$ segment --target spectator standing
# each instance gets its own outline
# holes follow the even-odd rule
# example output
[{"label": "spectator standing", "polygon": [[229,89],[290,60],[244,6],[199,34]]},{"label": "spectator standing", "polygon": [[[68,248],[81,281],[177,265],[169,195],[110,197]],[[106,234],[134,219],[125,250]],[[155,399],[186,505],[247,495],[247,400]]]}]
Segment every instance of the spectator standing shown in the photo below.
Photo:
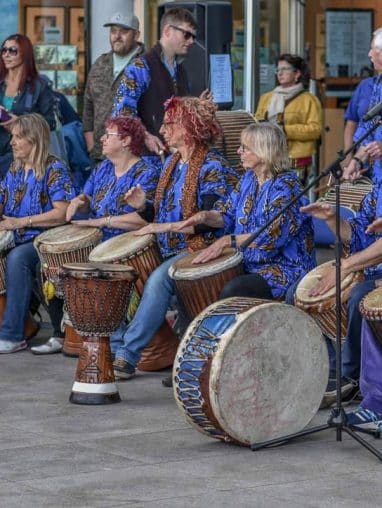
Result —
[{"label": "spectator standing", "polygon": [[132,60],[143,52],[143,45],[138,42],[139,34],[139,21],[137,17],[131,14],[123,14],[117,11],[103,27],[110,27],[110,38],[111,51],[98,57],[90,70],[85,89],[84,100],[83,125],[87,147],[93,162],[103,160],[101,138],[105,131],[105,122],[110,116],[112,109],[114,96],[120,84],[124,69]]}]

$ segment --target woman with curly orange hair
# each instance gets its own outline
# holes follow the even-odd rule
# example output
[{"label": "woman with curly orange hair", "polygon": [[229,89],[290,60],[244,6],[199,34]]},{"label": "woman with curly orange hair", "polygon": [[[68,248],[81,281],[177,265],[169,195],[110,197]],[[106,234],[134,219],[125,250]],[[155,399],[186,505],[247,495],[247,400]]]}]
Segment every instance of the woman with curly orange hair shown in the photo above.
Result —
[{"label": "woman with curly orange hair", "polygon": [[[171,224],[187,218],[202,210],[209,210],[218,199],[225,199],[229,190],[227,182],[227,170],[216,156],[210,153],[210,146],[220,131],[215,116],[216,106],[210,101],[192,97],[174,97],[165,103],[165,113],[161,132],[168,147],[176,152],[166,160],[157,188],[154,202],[155,222],[142,229],[142,234],[150,232],[156,234],[163,261],[147,280],[137,312],[127,328],[122,326],[111,338],[112,353],[115,355],[114,370],[116,377],[126,379],[133,377],[142,351],[162,324],[174,292],[174,282],[168,275],[168,270],[172,263],[189,252],[205,247],[214,241],[218,230],[202,226],[192,230],[192,234],[178,233],[171,232]],[[146,206],[145,193],[138,187],[128,192],[127,200],[135,209],[142,209]]]}]

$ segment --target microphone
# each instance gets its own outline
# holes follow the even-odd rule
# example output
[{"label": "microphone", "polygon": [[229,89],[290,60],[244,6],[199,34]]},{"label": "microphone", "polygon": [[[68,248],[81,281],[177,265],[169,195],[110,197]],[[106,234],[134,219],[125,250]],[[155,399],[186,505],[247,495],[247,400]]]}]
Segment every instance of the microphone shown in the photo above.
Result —
[{"label": "microphone", "polygon": [[375,105],[363,116],[362,120],[365,121],[371,120],[373,118],[378,115],[382,112],[382,101]]}]

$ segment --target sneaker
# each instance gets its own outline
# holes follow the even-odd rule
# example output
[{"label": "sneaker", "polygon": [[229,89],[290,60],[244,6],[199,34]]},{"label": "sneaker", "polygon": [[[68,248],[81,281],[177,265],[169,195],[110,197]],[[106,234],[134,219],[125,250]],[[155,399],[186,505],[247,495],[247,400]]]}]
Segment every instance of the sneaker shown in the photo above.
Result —
[{"label": "sneaker", "polygon": [[[348,378],[342,377],[341,380],[341,398],[342,402],[351,403],[359,393],[359,384],[357,380],[353,380]],[[337,384],[335,378],[329,378],[326,390],[320,405],[320,409],[327,408],[334,404],[336,401],[336,390]]]},{"label": "sneaker", "polygon": [[24,340],[17,342],[0,339],[0,354],[8,354],[23,350],[27,348],[28,347],[26,341]]},{"label": "sneaker", "polygon": [[362,429],[366,429],[378,431],[382,431],[382,415],[378,414],[371,410],[365,409],[360,406],[356,411],[348,413],[346,416],[347,425],[351,426],[358,427]]},{"label": "sneaker", "polygon": [[123,379],[127,380],[130,379],[135,376],[136,372],[136,371],[135,367],[128,362],[121,358],[117,357],[114,361],[113,364],[114,372],[114,376],[119,379]]},{"label": "sneaker", "polygon": [[39,346],[35,346],[31,347],[31,352],[36,355],[40,355],[53,354],[59,353],[62,351],[64,339],[63,338],[55,337],[51,337],[46,343]]}]

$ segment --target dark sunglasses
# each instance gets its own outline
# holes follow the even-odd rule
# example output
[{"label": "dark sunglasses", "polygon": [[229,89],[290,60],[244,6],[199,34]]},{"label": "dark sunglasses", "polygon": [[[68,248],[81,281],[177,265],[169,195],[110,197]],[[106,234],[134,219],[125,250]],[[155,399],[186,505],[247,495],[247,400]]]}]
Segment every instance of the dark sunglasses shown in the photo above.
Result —
[{"label": "dark sunglasses", "polygon": [[182,32],[183,35],[185,40],[190,40],[191,38],[194,42],[196,39],[196,34],[193,33],[189,31],[183,29],[179,27],[174,25],[170,25],[170,27],[178,31]]},{"label": "dark sunglasses", "polygon": [[3,55],[7,53],[12,56],[16,56],[18,53],[18,48],[14,46],[8,46],[10,47],[4,46],[1,49],[1,54]]}]

